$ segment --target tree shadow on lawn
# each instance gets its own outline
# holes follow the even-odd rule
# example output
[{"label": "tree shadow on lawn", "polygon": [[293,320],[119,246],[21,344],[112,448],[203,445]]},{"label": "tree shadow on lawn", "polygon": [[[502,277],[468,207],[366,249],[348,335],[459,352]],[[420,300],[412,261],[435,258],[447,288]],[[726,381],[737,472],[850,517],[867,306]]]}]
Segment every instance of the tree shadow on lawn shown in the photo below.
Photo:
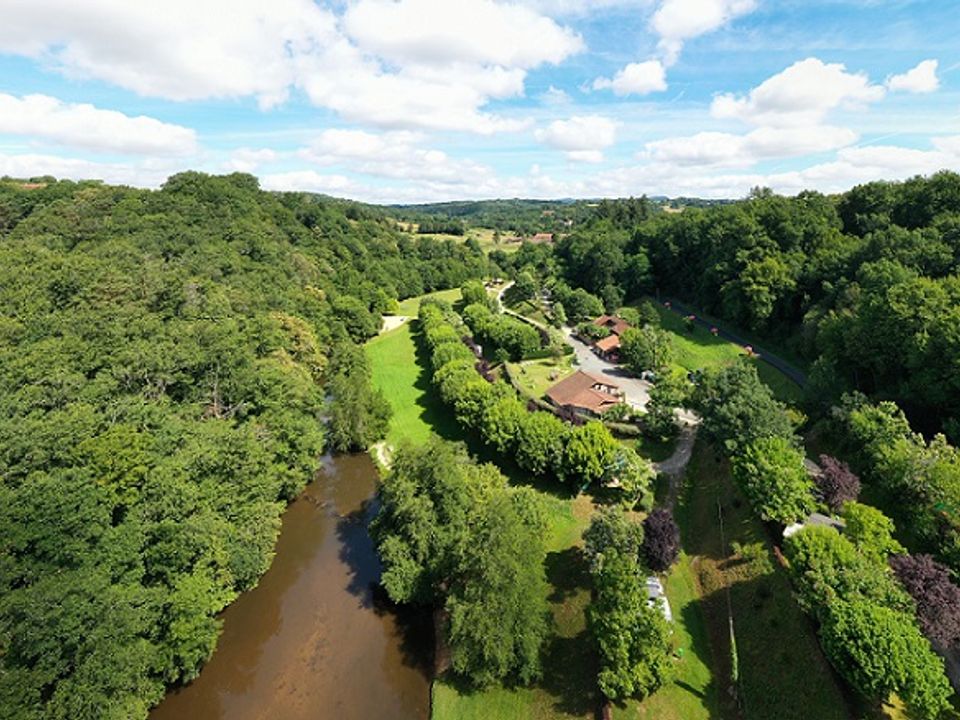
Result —
[{"label": "tree shadow on lawn", "polygon": [[584,629],[573,637],[552,636],[547,642],[543,657],[543,678],[540,685],[554,698],[553,706],[556,711],[567,714],[581,717],[594,711],[599,705],[599,693],[596,683],[598,665],[592,638],[588,630]]},{"label": "tree shadow on lawn", "polygon": [[579,547],[571,547],[564,550],[548,553],[545,560],[546,577],[553,590],[548,599],[551,603],[558,604],[562,603],[583,589],[589,589],[590,585],[589,573],[585,559]]}]

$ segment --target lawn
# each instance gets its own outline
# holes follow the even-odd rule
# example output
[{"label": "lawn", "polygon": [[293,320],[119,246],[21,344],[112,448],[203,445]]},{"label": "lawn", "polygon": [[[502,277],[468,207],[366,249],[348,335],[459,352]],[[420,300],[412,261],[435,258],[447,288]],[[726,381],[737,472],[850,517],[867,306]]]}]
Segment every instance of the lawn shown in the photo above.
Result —
[{"label": "lawn", "polygon": [[428,372],[418,361],[418,349],[413,335],[411,322],[373,339],[366,344],[365,348],[371,364],[373,385],[384,393],[393,410],[386,442],[394,447],[404,441],[419,443],[427,441],[431,431],[448,439],[462,439],[462,433],[451,410],[445,406],[433,391]]},{"label": "lawn", "polygon": [[565,356],[557,363],[551,358],[509,364],[511,374],[515,379],[524,392],[535,398],[542,398],[549,388],[573,372],[572,356]]},{"label": "lawn", "polygon": [[[714,660],[715,696],[720,699],[723,716],[759,720],[774,717],[783,720],[814,718],[821,720],[850,718],[842,685],[822,653],[812,625],[796,603],[787,574],[776,562],[764,529],[730,479],[728,464],[701,441],[695,449],[677,514],[696,587],[701,599],[699,603]],[[729,694],[731,666],[728,606],[732,612],[739,658],[739,712]]]},{"label": "lawn", "polygon": [[[692,332],[687,330],[682,319],[678,314],[658,305],[662,327],[673,334],[674,365],[686,371],[691,371],[733,363],[746,354],[741,347],[722,338],[712,335],[707,328],[697,325]],[[753,359],[760,378],[770,388],[778,399],[792,406],[796,406],[802,398],[802,389],[795,383],[769,364],[759,360]]]},{"label": "lawn", "polygon": [[438,298],[453,303],[457,302],[461,297],[461,292],[459,288],[456,288],[448,290],[444,290],[420,296],[409,298],[400,302],[397,310],[394,314],[413,317],[418,316],[420,304],[425,298]]}]

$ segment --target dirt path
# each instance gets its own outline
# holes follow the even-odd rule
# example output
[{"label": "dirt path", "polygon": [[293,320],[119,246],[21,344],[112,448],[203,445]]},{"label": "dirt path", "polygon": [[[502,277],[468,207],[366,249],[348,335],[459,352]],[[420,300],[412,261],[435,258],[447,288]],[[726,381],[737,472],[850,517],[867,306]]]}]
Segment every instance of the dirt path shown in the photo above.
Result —
[{"label": "dirt path", "polygon": [[658,463],[653,464],[654,470],[659,474],[667,475],[669,481],[669,489],[663,505],[672,511],[678,498],[682,478],[691,458],[700,421],[698,417],[688,411],[679,410],[677,415],[681,423],[680,433],[674,453],[668,458]]},{"label": "dirt path", "polygon": [[383,316],[383,324],[380,333],[382,334],[395,329],[401,326],[410,319],[408,316],[401,315]]}]

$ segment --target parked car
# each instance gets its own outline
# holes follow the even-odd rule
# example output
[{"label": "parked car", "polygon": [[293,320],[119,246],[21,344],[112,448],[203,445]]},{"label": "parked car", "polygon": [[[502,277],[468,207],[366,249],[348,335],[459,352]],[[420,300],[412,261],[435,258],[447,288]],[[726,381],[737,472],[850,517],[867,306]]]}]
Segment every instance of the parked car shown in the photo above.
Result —
[{"label": "parked car", "polygon": [[648,595],[648,606],[653,607],[659,605],[667,622],[672,623],[672,612],[661,581],[657,576],[649,576],[646,580],[646,587]]}]

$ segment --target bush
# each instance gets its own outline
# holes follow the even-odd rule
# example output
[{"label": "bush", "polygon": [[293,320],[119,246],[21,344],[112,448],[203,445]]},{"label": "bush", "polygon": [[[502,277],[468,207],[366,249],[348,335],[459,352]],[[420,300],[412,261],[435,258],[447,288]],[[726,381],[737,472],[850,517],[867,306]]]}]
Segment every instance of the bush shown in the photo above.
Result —
[{"label": "bush", "polygon": [[643,522],[643,535],[642,552],[647,565],[656,572],[666,572],[678,558],[681,546],[680,531],[669,509],[661,507],[653,510]]},{"label": "bush", "polygon": [[827,455],[820,455],[819,462],[822,472],[815,480],[819,496],[832,512],[838,512],[846,502],[856,500],[859,494],[861,485],[859,477],[851,471],[847,464]]}]

